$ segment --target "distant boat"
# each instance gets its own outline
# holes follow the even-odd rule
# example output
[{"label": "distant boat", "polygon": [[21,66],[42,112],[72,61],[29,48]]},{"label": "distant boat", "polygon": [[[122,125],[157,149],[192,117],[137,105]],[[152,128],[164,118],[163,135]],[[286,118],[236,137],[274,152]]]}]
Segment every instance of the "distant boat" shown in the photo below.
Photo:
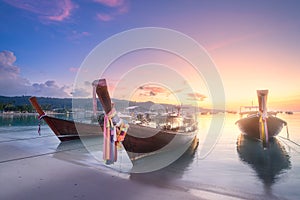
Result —
[{"label": "distant boat", "polygon": [[294,113],[291,111],[286,111],[285,114],[293,115],[292,114]]},{"label": "distant boat", "polygon": [[256,114],[259,110],[259,107],[257,106],[250,105],[252,106],[240,106],[240,110],[239,114],[243,116],[244,115]]},{"label": "distant boat", "polygon": [[288,123],[281,119],[276,117],[277,112],[267,112],[266,104],[268,92],[268,90],[258,90],[257,93],[259,102],[259,106],[257,107],[253,107],[252,105],[253,108],[257,108],[257,110],[253,110],[246,112],[240,112],[240,114],[247,114],[247,117],[241,119],[236,122],[236,123],[241,131],[245,134],[253,138],[259,139],[263,141],[263,145],[266,146],[268,145],[268,140],[273,137],[279,134],[283,127],[287,125],[287,124]]}]

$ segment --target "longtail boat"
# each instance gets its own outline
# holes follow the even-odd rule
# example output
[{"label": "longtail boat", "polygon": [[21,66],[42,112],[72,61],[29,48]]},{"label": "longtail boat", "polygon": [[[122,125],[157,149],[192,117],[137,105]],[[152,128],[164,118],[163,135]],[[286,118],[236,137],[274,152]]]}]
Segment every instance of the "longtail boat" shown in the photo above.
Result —
[{"label": "longtail boat", "polygon": [[[175,116],[167,116],[165,125],[155,128],[146,126],[142,124],[137,124],[129,123],[129,127],[128,132],[122,144],[132,162],[133,161],[146,156],[164,152],[172,151],[179,148],[187,149],[190,147],[196,148],[198,141],[196,137],[197,133],[197,125],[196,121],[192,121],[181,116]],[[57,118],[46,115],[38,103],[35,97],[31,97],[30,102],[39,114],[39,119],[43,119],[62,142],[70,140],[79,139],[80,137],[103,136],[103,123],[100,122],[100,125],[94,124],[86,124]],[[99,99],[106,114],[108,114],[112,109],[112,103],[107,88],[106,81],[104,78],[93,82],[93,86],[96,87],[96,91]],[[177,124],[180,122],[181,125],[175,125],[174,122]]]},{"label": "longtail boat", "polygon": [[258,110],[256,111],[252,111],[248,113],[247,117],[243,118],[242,118],[236,122],[236,123],[241,131],[243,133],[253,138],[259,139],[263,142],[263,146],[267,148],[269,139],[279,134],[283,127],[287,125],[287,122],[275,116],[274,112],[267,112],[267,108],[266,104],[267,100],[268,90],[257,90],[258,101],[259,103]]},{"label": "longtail boat", "polygon": [[99,124],[91,124],[85,123],[75,122],[71,120],[67,120],[54,117],[46,115],[44,111],[43,111],[36,98],[37,97],[31,97],[29,100],[39,115],[39,120],[43,119],[55,134],[61,142],[66,141],[77,139],[81,137],[87,137],[102,136],[102,130]]},{"label": "longtail boat", "polygon": [[[184,117],[177,115],[178,116],[167,116],[166,121],[167,123],[172,122],[171,121],[178,125],[174,125],[174,123],[164,125],[156,128],[144,126],[139,124],[135,124],[129,123],[129,127],[128,132],[124,139],[122,143],[129,157],[132,161],[149,155],[168,152],[176,149],[183,148],[186,150],[196,141],[197,129],[196,123],[195,121],[183,124]],[[93,83],[96,84],[96,92],[104,110],[107,116],[111,112],[113,108],[112,104],[107,88],[106,79],[101,79]]]}]

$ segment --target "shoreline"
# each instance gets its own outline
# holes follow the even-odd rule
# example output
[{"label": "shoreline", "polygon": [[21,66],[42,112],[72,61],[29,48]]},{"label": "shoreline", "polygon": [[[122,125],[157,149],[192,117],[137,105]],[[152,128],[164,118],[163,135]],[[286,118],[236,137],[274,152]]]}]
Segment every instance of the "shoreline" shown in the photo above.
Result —
[{"label": "shoreline", "polygon": [[[38,113],[37,112],[31,113],[27,112],[29,113],[17,112],[2,112],[1,111],[0,116],[10,116],[8,115],[15,116],[36,116],[34,115],[38,116]],[[49,111],[47,112],[46,110],[45,114],[50,115],[66,115],[69,113],[60,113]]]},{"label": "shoreline", "polygon": [[[7,156],[1,157],[0,162],[1,171],[0,178],[0,182],[2,186],[0,193],[0,199],[42,199],[83,199],[128,199],[133,200],[137,199],[142,200],[165,199],[181,200],[184,199],[194,200],[199,199],[244,199],[248,197],[257,197],[237,191],[233,192],[225,188],[216,188],[212,185],[200,184],[196,185],[192,183],[183,181],[179,178],[165,172],[169,170],[158,171],[142,174],[123,173],[105,166],[100,162],[96,161],[79,146],[75,142],[62,151],[52,149],[57,149],[59,144],[54,136],[49,138],[38,138],[38,140],[33,146],[24,141],[17,141],[0,144],[0,148],[3,152],[8,145],[12,147],[24,147],[7,152]],[[46,141],[47,145],[44,145]]]}]

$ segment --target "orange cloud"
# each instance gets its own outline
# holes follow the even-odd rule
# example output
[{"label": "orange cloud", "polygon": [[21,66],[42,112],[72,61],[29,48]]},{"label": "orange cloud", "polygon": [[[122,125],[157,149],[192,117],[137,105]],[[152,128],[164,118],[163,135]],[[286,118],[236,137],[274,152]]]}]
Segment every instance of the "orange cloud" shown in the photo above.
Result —
[{"label": "orange cloud", "polygon": [[188,93],[187,96],[188,96],[188,100],[193,100],[202,101],[206,98],[208,98],[204,95],[199,93]]},{"label": "orange cloud", "polygon": [[169,92],[165,89],[161,87],[153,86],[143,86],[139,87],[139,89],[152,92],[155,93],[165,93]]}]

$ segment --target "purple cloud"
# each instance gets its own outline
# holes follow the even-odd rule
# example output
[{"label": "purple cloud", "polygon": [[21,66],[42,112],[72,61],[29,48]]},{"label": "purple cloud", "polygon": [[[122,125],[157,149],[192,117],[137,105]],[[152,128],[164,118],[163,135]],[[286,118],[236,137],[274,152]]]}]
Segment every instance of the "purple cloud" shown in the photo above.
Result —
[{"label": "purple cloud", "polygon": [[2,78],[9,77],[13,77],[20,72],[19,68],[13,65],[16,60],[16,58],[14,54],[12,52],[8,51],[4,51],[0,52],[0,77]]},{"label": "purple cloud", "polygon": [[115,18],[111,15],[102,13],[98,13],[96,16],[98,17],[96,18],[102,21],[110,21],[114,19]]},{"label": "purple cloud", "polygon": [[68,97],[70,96],[65,90],[69,88],[66,86],[60,86],[53,80],[49,80],[42,83],[37,83],[31,84],[29,80],[25,78],[20,75],[20,68],[14,65],[15,61],[16,61],[16,57],[13,52],[7,51],[2,51],[0,54],[0,95],[10,96],[25,95],[45,96],[58,97]]},{"label": "purple cloud", "polygon": [[94,0],[94,2],[98,3],[111,8],[112,9],[108,12],[104,13],[103,12],[97,13],[96,18],[97,19],[101,21],[106,21],[104,22],[110,21],[116,18],[116,16],[121,15],[127,13],[129,9],[129,5],[127,1],[121,0]]},{"label": "purple cloud", "polygon": [[[80,6],[74,3],[70,0],[42,0],[38,1],[32,0],[3,0],[8,4],[16,8],[24,10],[28,12],[33,13],[44,23],[55,22],[60,22],[64,21],[68,19],[72,16],[74,10]],[[110,21],[114,19],[118,16],[128,12],[129,8],[129,2],[125,0],[94,0],[89,2],[92,4],[99,4],[107,8],[104,13],[102,9],[101,11],[96,13],[96,19],[102,21]],[[80,38],[84,36],[87,36],[91,33],[85,32],[80,32],[74,31],[76,32],[70,34],[71,39],[76,39]]]},{"label": "purple cloud", "polygon": [[51,80],[49,81],[44,82],[46,83],[36,83],[32,84],[32,86],[27,88],[27,95],[43,96],[58,97],[69,97],[70,95],[65,92],[65,89],[69,88],[65,86],[62,87],[58,86],[58,85],[55,81]]},{"label": "purple cloud", "polygon": [[124,4],[124,0],[94,0],[94,2],[100,3],[107,6],[111,7],[115,7],[122,6]]},{"label": "purple cloud", "polygon": [[70,17],[72,11],[76,6],[70,1],[72,0],[54,0],[50,1],[46,0],[39,1],[31,0],[3,0],[7,3],[14,7],[34,13],[38,15],[38,17],[44,20],[51,21],[63,21]]}]

